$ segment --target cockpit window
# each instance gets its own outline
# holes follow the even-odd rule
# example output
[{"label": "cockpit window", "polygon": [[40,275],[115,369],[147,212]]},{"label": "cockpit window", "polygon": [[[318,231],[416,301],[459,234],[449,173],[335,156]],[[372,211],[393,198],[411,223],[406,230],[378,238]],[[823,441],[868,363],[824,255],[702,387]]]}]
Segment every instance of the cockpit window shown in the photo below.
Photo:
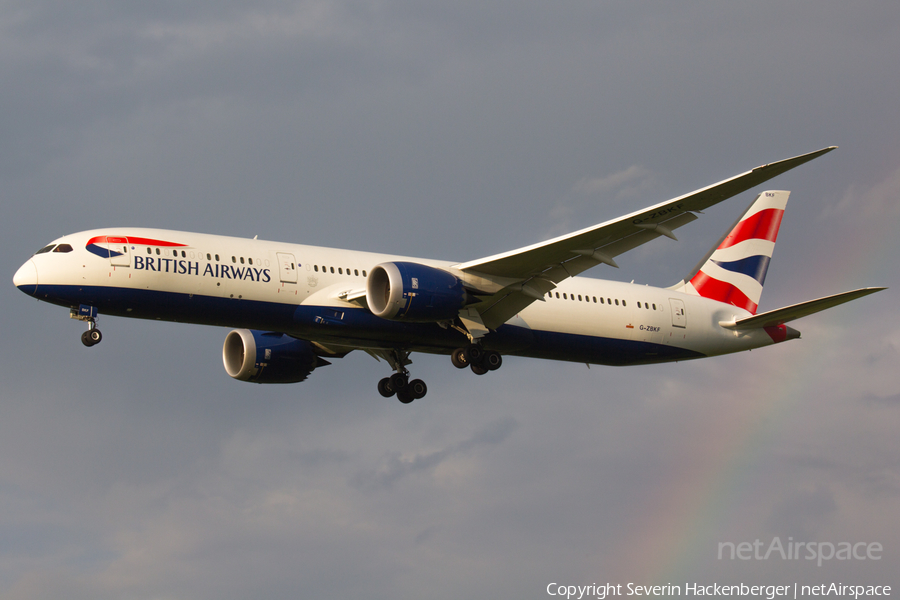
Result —
[{"label": "cockpit window", "polygon": [[35,255],[44,253],[49,252],[55,247],[55,244],[51,244],[49,245],[44,247],[39,250],[35,253]]},{"label": "cockpit window", "polygon": [[72,246],[68,244],[59,244],[54,250],[53,248],[53,252],[65,253],[72,252],[73,250]]}]

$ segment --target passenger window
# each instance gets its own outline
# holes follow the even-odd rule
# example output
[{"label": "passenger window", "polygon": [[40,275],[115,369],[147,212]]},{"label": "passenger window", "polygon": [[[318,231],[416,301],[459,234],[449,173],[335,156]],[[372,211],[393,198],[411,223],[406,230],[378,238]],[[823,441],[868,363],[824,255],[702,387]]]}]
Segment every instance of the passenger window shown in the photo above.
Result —
[{"label": "passenger window", "polygon": [[317,272],[319,271],[318,265],[314,265],[314,271]]},{"label": "passenger window", "polygon": [[622,300],[622,306],[626,306],[626,304],[625,300]]},{"label": "passenger window", "polygon": [[331,266],[330,271],[332,274],[336,271],[334,271],[334,267],[332,267]]},{"label": "passenger window", "polygon": [[49,244],[51,245],[46,246],[35,252],[35,255],[50,252],[55,246],[55,244]]},{"label": "passenger window", "polygon": [[567,296],[567,294],[565,293],[563,293],[563,299],[568,299]]},{"label": "passenger window", "polygon": [[578,295],[578,301],[582,301],[582,296],[580,295]]},{"label": "passenger window", "polygon": [[652,305],[654,311],[655,310],[657,309],[655,304]]},{"label": "passenger window", "polygon": [[253,264],[253,262],[252,258],[248,258],[248,264],[251,265]]},{"label": "passenger window", "polygon": [[362,272],[362,276],[364,277],[368,276],[366,274],[366,272],[364,269]]},{"label": "passenger window", "polygon": [[232,256],[232,262],[235,263],[237,262],[235,256]]},{"label": "passenger window", "polygon": [[186,253],[183,249],[181,253],[182,257],[182,258],[186,258]]},{"label": "passenger window", "polygon": [[596,297],[592,297],[593,299],[593,303],[597,303],[597,299]]},{"label": "passenger window", "polygon": [[207,260],[211,260],[211,256],[208,252],[206,255]]},{"label": "passenger window", "polygon": [[245,263],[245,261],[244,257],[240,257],[240,263],[243,264]]},{"label": "passenger window", "polygon": [[342,268],[339,267],[338,269],[338,273],[341,274],[343,274],[343,272]]},{"label": "passenger window", "polygon": [[359,276],[359,271],[356,269],[354,269],[354,274],[355,276]]},{"label": "passenger window", "polygon": [[161,253],[159,248],[156,248],[155,251],[157,255],[161,255],[159,254]]},{"label": "passenger window", "polygon": [[150,254],[152,254],[152,250],[149,246],[147,249],[147,253]]},{"label": "passenger window", "polygon": [[615,305],[617,306],[619,305],[619,301],[617,298],[615,301]]},{"label": "passenger window", "polygon": [[220,257],[217,253],[215,256],[215,260],[218,262],[220,261]]}]

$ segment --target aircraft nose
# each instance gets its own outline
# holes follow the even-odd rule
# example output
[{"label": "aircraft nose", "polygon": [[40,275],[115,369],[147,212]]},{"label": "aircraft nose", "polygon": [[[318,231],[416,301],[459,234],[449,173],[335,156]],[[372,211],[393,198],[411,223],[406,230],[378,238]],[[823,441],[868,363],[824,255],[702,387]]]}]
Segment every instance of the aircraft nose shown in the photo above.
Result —
[{"label": "aircraft nose", "polygon": [[38,273],[33,261],[30,259],[20,267],[13,277],[13,281],[17,288],[29,295],[35,295],[38,283]]}]

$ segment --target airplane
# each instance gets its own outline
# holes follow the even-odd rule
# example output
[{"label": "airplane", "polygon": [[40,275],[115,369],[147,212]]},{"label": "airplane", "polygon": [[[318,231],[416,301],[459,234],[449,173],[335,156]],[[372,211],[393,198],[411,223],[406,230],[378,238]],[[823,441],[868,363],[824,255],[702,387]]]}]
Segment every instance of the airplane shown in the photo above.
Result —
[{"label": "airplane", "polygon": [[595,266],[618,268],[616,257],[661,236],[677,240],[674,230],[698,218],[704,210],[837,148],[833,146],[766,165],[619,218],[515,250],[462,263],[160,229],[114,227],[68,234],[39,249],[13,276],[18,289],[39,300],[69,308],[71,317],[88,323],[81,342],[89,348],[102,340],[97,317],[104,315],[232,327],[224,340],[223,361],[226,372],[235,379],[262,384],[302,382],[316,369],[357,349],[387,362],[395,373],[378,381],[379,394],[409,403],[426,395],[427,385],[420,379],[410,379],[411,352],[449,355],[453,366],[482,375],[500,368],[504,355],[618,366],[661,363],[715,356],[772,345],[801,337],[786,323],[887,288],[863,288],[760,313],[756,310],[790,191],[760,192],[743,215],[688,276],[667,289],[577,276]]}]

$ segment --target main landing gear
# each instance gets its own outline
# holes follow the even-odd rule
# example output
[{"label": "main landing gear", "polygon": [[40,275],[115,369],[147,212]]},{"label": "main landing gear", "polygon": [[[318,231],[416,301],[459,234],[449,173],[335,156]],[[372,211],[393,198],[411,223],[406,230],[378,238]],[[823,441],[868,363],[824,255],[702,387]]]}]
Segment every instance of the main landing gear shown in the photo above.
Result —
[{"label": "main landing gear", "polygon": [[408,360],[409,352],[404,350],[394,350],[380,356],[387,359],[391,365],[397,372],[380,380],[377,387],[380,394],[384,397],[390,397],[395,395],[400,402],[407,404],[426,395],[428,386],[420,379],[409,380],[409,372],[405,365],[412,363]]},{"label": "main landing gear", "polygon": [[[378,351],[377,357],[386,359],[397,373],[380,380],[377,387],[380,394],[384,397],[396,396],[400,402],[407,404],[426,395],[427,387],[423,380],[417,379],[409,380],[410,375],[406,365],[412,364],[408,358],[410,351],[393,349]],[[454,350],[451,354],[451,360],[455,367],[462,369],[468,367],[476,374],[481,375],[499,368],[502,364],[502,357],[499,352],[492,350],[486,350],[481,344],[473,343],[465,347]]]},{"label": "main landing gear", "polygon": [[102,341],[102,334],[97,326],[97,312],[96,308],[82,305],[77,309],[70,309],[70,318],[76,319],[82,321],[87,322],[89,329],[81,335],[81,341],[87,347],[94,346]]},{"label": "main landing gear", "polygon": [[415,379],[410,382],[408,372],[398,372],[389,377],[381,379],[378,384],[378,391],[384,397],[389,397],[396,395],[398,400],[403,403],[407,404],[426,395],[427,391],[427,385],[420,379]]},{"label": "main landing gear", "polygon": [[502,357],[499,352],[492,350],[485,350],[480,344],[471,344],[463,348],[459,348],[453,351],[451,355],[451,360],[454,366],[460,369],[468,367],[477,375],[483,375],[490,371],[497,370],[502,364]]}]

